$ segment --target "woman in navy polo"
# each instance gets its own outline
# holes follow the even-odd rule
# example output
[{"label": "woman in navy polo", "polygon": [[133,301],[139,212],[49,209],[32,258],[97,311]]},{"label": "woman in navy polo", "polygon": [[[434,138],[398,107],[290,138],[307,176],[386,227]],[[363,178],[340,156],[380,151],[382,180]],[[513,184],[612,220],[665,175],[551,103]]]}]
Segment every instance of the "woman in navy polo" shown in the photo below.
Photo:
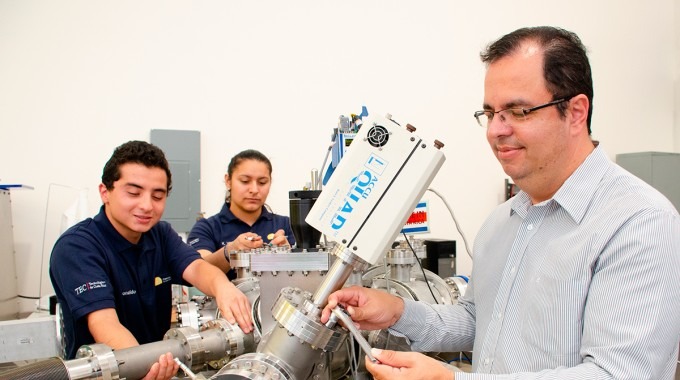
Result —
[{"label": "woman in navy polo", "polygon": [[188,238],[189,244],[197,250],[203,258],[227,272],[231,279],[235,278],[235,272],[230,270],[227,253],[238,250],[248,250],[262,247],[266,245],[280,246],[296,244],[289,217],[275,214],[269,211],[265,203],[270,190],[272,167],[270,160],[263,154],[256,150],[249,149],[239,153],[231,159],[225,179],[227,192],[226,201],[219,213],[208,218],[199,220],[193,227]]}]

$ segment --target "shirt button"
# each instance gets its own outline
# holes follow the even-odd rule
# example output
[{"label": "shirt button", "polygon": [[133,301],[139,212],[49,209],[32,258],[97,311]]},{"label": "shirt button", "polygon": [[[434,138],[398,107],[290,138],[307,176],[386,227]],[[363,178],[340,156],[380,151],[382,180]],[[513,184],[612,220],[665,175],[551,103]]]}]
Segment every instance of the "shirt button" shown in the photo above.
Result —
[{"label": "shirt button", "polygon": [[496,318],[500,320],[502,318],[503,314],[504,313],[500,312],[498,314],[497,312]]},{"label": "shirt button", "polygon": [[514,274],[516,270],[516,267],[513,266],[510,271],[510,274]]},{"label": "shirt button", "polygon": [[533,224],[529,224],[527,227],[527,228],[529,231],[533,230],[533,226],[534,228]]},{"label": "shirt button", "polygon": [[487,365],[488,365],[490,360],[488,359],[490,358],[485,358],[484,360],[484,364]]}]

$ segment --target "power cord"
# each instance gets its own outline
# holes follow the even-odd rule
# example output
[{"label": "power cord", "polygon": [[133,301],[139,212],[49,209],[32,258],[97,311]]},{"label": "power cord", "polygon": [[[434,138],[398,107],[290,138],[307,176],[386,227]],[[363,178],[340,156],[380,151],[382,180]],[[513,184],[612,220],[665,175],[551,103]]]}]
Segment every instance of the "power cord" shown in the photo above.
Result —
[{"label": "power cord", "polygon": [[439,197],[443,202],[448,210],[453,220],[457,230],[459,234],[463,240],[466,252],[473,261],[473,257],[469,248],[468,242],[466,237],[463,232],[450,206],[444,197],[438,192],[431,188],[426,189]]},{"label": "power cord", "polygon": [[405,239],[415,258],[416,263],[417,262],[420,269],[423,275],[423,278],[434,300],[435,304],[439,304],[439,303],[431,287],[423,267],[416,253],[414,248],[411,245],[405,233],[402,233]]}]

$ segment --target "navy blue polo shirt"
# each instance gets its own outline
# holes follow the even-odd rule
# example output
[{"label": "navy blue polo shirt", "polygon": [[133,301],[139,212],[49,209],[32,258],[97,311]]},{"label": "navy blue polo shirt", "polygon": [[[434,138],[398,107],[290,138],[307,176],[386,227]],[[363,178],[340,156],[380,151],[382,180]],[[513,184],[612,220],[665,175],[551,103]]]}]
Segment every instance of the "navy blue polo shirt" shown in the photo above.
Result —
[{"label": "navy blue polo shirt", "polygon": [[[207,218],[198,220],[192,228],[188,237],[188,243],[196,250],[204,249],[214,253],[219,248],[234,240],[241,234],[247,232],[251,232],[261,236],[265,244],[269,243],[268,235],[277,231],[283,229],[291,246],[295,245],[295,240],[290,223],[289,217],[271,213],[263,206],[261,215],[252,226],[249,225],[236,217],[230,210],[230,203],[225,203],[219,213]],[[235,273],[232,269],[228,275],[230,279],[235,279]]]},{"label": "navy blue polo shirt", "polygon": [[107,217],[102,206],[98,215],[80,222],[63,233],[54,245],[50,260],[50,277],[63,313],[64,333],[66,344],[66,359],[72,359],[81,345],[94,343],[85,318],[89,313],[106,308],[114,308],[122,325],[128,329],[140,344],[160,341],[170,327],[172,306],[171,284],[188,284],[182,280],[182,275],[187,266],[200,257],[196,250],[185,244],[167,222],[160,222],[142,235],[138,244],[132,244],[117,232]]}]

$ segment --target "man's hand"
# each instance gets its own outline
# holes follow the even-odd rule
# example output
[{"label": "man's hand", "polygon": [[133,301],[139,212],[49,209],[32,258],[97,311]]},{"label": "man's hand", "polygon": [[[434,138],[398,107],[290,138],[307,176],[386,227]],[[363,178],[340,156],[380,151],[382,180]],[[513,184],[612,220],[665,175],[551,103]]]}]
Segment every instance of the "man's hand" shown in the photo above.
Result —
[{"label": "man's hand", "polygon": [[159,361],[153,364],[150,370],[147,374],[142,380],[169,380],[178,373],[179,366],[173,359],[173,355],[169,352],[159,357]]},{"label": "man's hand", "polygon": [[253,326],[251,316],[251,308],[247,297],[232,283],[231,283],[222,271],[216,267],[201,259],[196,259],[185,270],[183,274],[183,279],[190,283],[207,295],[215,298],[222,317],[231,324],[238,323],[242,331],[247,334],[253,330]]},{"label": "man's hand", "polygon": [[237,323],[243,332],[247,334],[253,330],[253,325],[251,317],[251,306],[247,297],[237,288],[230,282],[228,282],[219,289],[216,295],[216,300],[222,317],[230,323],[232,324]]},{"label": "man's hand", "polygon": [[[96,342],[104,344],[113,349],[118,350],[139,345],[134,336],[119,322],[115,309],[108,308],[95,311],[87,315],[88,328]],[[171,379],[178,372],[179,366],[173,359],[173,355],[169,352],[164,355],[161,355],[158,362],[154,363],[143,380],[164,380]]]},{"label": "man's hand", "polygon": [[372,374],[374,379],[379,380],[397,380],[401,379],[416,380],[453,380],[455,375],[440,362],[434,359],[419,353],[409,352],[401,352],[377,349],[373,348],[371,353],[378,361],[378,363],[371,362],[367,357],[365,361],[367,370]]},{"label": "man's hand", "polygon": [[374,330],[383,329],[392,326],[400,317],[403,312],[404,304],[401,298],[391,295],[381,290],[371,289],[358,286],[353,286],[336,291],[329,296],[328,303],[322,312],[321,320],[322,324],[327,322],[333,308],[339,304],[343,305],[358,328],[365,330]]}]

